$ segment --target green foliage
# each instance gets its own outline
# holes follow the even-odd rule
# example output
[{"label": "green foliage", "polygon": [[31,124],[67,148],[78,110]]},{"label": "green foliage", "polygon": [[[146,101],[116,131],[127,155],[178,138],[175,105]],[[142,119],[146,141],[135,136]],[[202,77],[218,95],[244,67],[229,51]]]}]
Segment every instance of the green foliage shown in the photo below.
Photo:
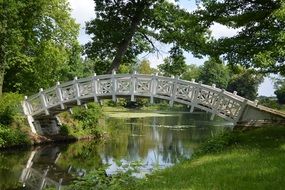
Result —
[{"label": "green foliage", "polygon": [[[191,50],[197,54],[201,52],[198,47],[202,46],[207,38],[205,34],[206,32],[206,28],[199,25],[199,21],[196,16],[192,15],[185,10],[165,0],[120,1],[100,0],[95,0],[95,8],[96,18],[88,23],[86,28],[88,34],[92,35],[92,41],[85,45],[85,52],[90,59],[95,60],[102,60],[102,64],[98,68],[102,67],[101,74],[109,71],[112,69],[118,69],[121,63],[133,65],[136,61],[136,56],[144,52],[153,52],[158,50],[154,42],[157,40],[167,44],[173,43],[181,45],[184,49]],[[104,67],[104,62],[106,63]]]},{"label": "green foliage", "polygon": [[280,110],[281,108],[282,110],[282,107],[277,101],[275,98],[273,99],[269,97],[258,97],[259,104],[263,105],[267,107]]},{"label": "green foliage", "polygon": [[145,59],[141,61],[138,66],[137,71],[139,74],[154,74],[156,71],[156,69],[152,68],[151,69],[150,62],[147,60]]},{"label": "green foliage", "polygon": [[238,92],[238,95],[251,100],[255,100],[257,96],[258,88],[258,87],[263,80],[263,76],[259,74],[252,73],[252,71],[248,70],[246,71],[244,71],[239,74],[234,75],[230,80],[228,85],[227,90],[231,92],[236,91]]},{"label": "green foliage", "polygon": [[60,126],[59,134],[60,132],[60,134],[65,136],[69,135],[70,131],[69,133],[69,128],[66,124],[62,124],[64,125]]},{"label": "green foliage", "polygon": [[185,72],[182,76],[182,79],[190,81],[193,79],[198,80],[202,71],[200,70],[202,70],[200,66],[199,68],[198,66],[194,64],[189,64],[191,65],[187,65],[187,68]]},{"label": "green foliage", "polygon": [[[87,189],[94,190],[106,190],[104,189],[113,190],[117,190],[128,187],[128,189],[134,189],[135,187],[135,183],[133,183],[137,180],[132,175],[132,173],[137,172],[137,167],[139,166],[135,163],[130,164],[131,168],[126,171],[121,171],[117,173],[110,176],[109,177],[106,173],[106,167],[101,167],[97,169],[91,171],[85,176],[81,178],[79,178],[72,184],[67,187],[67,190],[83,190]],[[123,168],[125,167],[129,167],[129,165],[127,166],[122,166]]]},{"label": "green foliage", "polygon": [[0,124],[5,125],[10,125],[12,122],[15,116],[19,113],[21,109],[21,105],[20,103],[23,98],[22,96],[18,94],[8,93],[0,97]]},{"label": "green foliage", "polygon": [[208,61],[205,62],[201,69],[201,72],[199,76],[198,80],[205,84],[209,85],[216,84],[217,87],[224,89],[227,87],[229,80],[230,76],[229,75],[229,71],[228,69],[219,58],[215,58],[211,57]]},{"label": "green foliage", "polygon": [[0,148],[4,148],[9,146],[9,147],[17,145],[25,145],[29,144],[29,141],[27,135],[18,129],[12,129],[7,127],[3,125],[0,125]]},{"label": "green foliage", "polygon": [[195,153],[197,155],[201,155],[214,153],[218,153],[223,151],[228,147],[238,142],[238,137],[237,133],[234,134],[230,131],[224,131],[214,136],[209,138],[206,142],[203,143]]},{"label": "green foliage", "polygon": [[28,94],[32,92],[37,92],[39,88],[46,88],[55,84],[56,81],[63,80],[73,79],[72,75],[77,74],[77,69],[79,69],[80,57],[80,53],[81,49],[77,40],[79,25],[75,23],[75,20],[71,18],[69,5],[67,0],[54,0],[50,1],[40,0],[35,2],[30,0],[26,1],[19,1],[10,0],[1,2],[1,24],[4,24],[4,30],[0,29],[1,39],[2,47],[0,51],[0,66],[5,65],[4,90],[7,91],[19,92]]},{"label": "green foliage", "polygon": [[82,124],[83,130],[90,131],[91,134],[97,136],[97,137],[101,136],[103,132],[101,128],[98,125],[98,121],[99,119],[102,115],[102,111],[101,106],[95,103],[91,103],[86,106],[89,108],[78,107],[74,109],[72,117],[77,120]]},{"label": "green foliage", "polygon": [[200,18],[202,22],[206,23],[210,27],[213,23],[217,23],[236,29],[240,29],[237,35],[230,37],[213,40],[208,44],[209,46],[208,53],[211,54],[224,56],[227,61],[231,64],[239,64],[249,68],[257,68],[261,72],[281,72],[283,75],[285,70],[284,60],[285,50],[284,46],[285,40],[284,36],[285,16],[284,18],[285,13],[284,9],[285,5],[283,0],[252,1],[244,0],[227,0],[223,1],[217,0],[203,0],[203,9],[199,9],[196,13]]},{"label": "green foliage", "polygon": [[285,81],[284,79],[280,79],[275,82],[275,87],[276,89],[274,93],[275,93],[279,103],[281,104],[285,104]]},{"label": "green foliage", "polygon": [[159,71],[163,73],[166,76],[178,76],[182,75],[185,71],[187,67],[186,63],[185,62],[185,58],[183,55],[183,51],[177,46],[173,46],[175,47],[172,47],[169,53],[170,53],[170,56],[168,58],[164,59],[164,63],[159,65],[158,64]]},{"label": "green foliage", "polygon": [[[157,172],[135,182],[137,186],[133,189],[145,189],[158,190],[162,189],[166,190],[181,189],[193,189],[197,190],[212,189],[226,190],[231,189],[282,189],[285,184],[284,177],[285,165],[284,161],[285,139],[284,133],[285,129],[282,125],[279,126],[270,126],[245,132],[233,133],[233,140],[237,134],[237,144],[233,143],[214,154],[203,154],[186,161],[179,163],[172,167]],[[127,189],[128,187],[122,186],[122,189]]]},{"label": "green foliage", "polygon": [[281,104],[285,104],[285,86],[282,87],[278,89],[273,93],[275,93],[279,103]]}]

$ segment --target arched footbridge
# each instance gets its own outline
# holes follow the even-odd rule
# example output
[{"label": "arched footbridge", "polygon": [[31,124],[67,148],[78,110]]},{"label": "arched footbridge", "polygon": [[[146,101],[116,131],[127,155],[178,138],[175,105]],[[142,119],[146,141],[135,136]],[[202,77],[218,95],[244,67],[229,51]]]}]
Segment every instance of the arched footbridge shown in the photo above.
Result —
[{"label": "arched footbridge", "polygon": [[[285,118],[285,114],[269,108],[259,105],[257,101],[250,101],[238,95],[237,92],[228,92],[222,89],[217,88],[214,84],[211,86],[200,83],[196,83],[194,80],[190,81],[181,80],[177,77],[173,78],[155,75],[147,75],[135,73],[131,74],[118,74],[114,73],[107,75],[95,75],[91,77],[79,79],[76,78],[72,81],[60,84],[46,90],[41,89],[39,93],[29,97],[25,97],[23,104],[24,112],[27,116],[31,128],[34,133],[41,133],[41,128],[45,125],[52,130],[56,130],[56,127],[48,127],[57,125],[56,116],[57,114],[75,106],[84,104],[93,101],[97,102],[103,99],[111,99],[115,101],[120,97],[129,97],[134,102],[136,97],[145,97],[150,98],[150,102],[153,103],[155,98],[161,99],[169,101],[171,107],[174,102],[189,105],[191,113],[196,107],[212,114],[211,120],[215,115],[223,118],[231,122],[235,125],[257,125],[261,123],[265,123],[284,122]],[[56,131],[50,131],[50,133],[56,133]]]}]

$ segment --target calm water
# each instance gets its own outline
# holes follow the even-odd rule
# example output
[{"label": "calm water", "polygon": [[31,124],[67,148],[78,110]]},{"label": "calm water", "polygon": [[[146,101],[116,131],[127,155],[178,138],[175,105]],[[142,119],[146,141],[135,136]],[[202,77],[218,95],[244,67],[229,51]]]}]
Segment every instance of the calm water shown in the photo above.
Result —
[{"label": "calm water", "polygon": [[134,174],[140,177],[156,169],[164,168],[172,165],[184,159],[189,159],[193,153],[193,149],[211,135],[229,127],[230,124],[222,120],[209,121],[210,116],[204,113],[198,113],[192,114],[188,113],[162,114],[151,115],[142,113],[111,113],[104,123],[106,127],[110,132],[110,137],[104,142],[97,143],[90,141],[83,141],[70,144],[58,144],[36,147],[29,150],[21,150],[0,152],[0,190],[11,189],[20,183],[26,189],[41,189],[44,187],[57,187],[68,184],[77,176],[83,176],[90,170],[105,166],[107,164],[107,174],[112,174],[119,170],[124,170],[128,167],[130,163],[139,163],[140,173]]}]

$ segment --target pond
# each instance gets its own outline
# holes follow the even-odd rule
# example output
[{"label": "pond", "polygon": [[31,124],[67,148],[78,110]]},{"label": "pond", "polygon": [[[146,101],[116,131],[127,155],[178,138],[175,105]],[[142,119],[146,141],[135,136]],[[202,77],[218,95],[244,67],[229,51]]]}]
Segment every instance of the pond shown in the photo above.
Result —
[{"label": "pond", "polygon": [[54,144],[43,146],[39,146],[26,150],[12,150],[0,152],[0,189],[2,190],[14,188],[20,184],[25,189],[43,189],[47,187],[53,187],[58,188],[63,185],[67,185],[78,176],[83,176],[90,170],[102,167],[106,167],[106,173],[110,175],[120,170],[127,170],[135,162],[140,172],[135,174],[138,177],[143,177],[145,174],[157,169],[163,169],[181,161],[190,158],[195,148],[208,137],[223,130],[232,128],[232,124],[220,119],[210,121],[210,115],[206,113],[195,113],[181,112],[177,113],[149,112],[137,112],[109,112],[107,117],[103,123],[107,131],[109,131],[109,137],[103,142],[85,141],[81,141],[69,144]]}]

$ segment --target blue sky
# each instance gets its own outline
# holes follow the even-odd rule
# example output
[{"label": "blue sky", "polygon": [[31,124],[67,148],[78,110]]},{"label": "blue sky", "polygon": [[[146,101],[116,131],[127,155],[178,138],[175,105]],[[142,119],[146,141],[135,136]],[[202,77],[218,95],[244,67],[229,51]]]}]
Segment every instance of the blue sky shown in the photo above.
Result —
[{"label": "blue sky", "polygon": [[[85,32],[85,22],[89,21],[95,17],[94,8],[95,5],[93,0],[69,0],[72,10],[72,15],[80,25],[81,29],[80,28],[79,40],[82,45],[86,43],[91,39]],[[142,56],[142,58],[146,58],[150,61],[152,66],[155,67],[159,64],[163,62],[163,59],[169,54],[167,53],[169,46],[162,44],[157,44],[160,49],[162,49],[161,54],[150,54],[146,56]],[[215,38],[225,37],[229,37],[235,35],[237,31],[218,24],[214,24],[211,28],[212,34]],[[264,82],[260,85],[259,90],[259,95],[272,96],[274,95],[273,83],[269,78],[265,78]],[[195,0],[180,0],[179,5],[185,9],[190,11],[196,8]],[[194,58],[191,53],[185,53],[187,63],[192,64],[202,65],[205,60],[201,59]],[[170,0],[168,1],[174,2],[174,0]]]}]

